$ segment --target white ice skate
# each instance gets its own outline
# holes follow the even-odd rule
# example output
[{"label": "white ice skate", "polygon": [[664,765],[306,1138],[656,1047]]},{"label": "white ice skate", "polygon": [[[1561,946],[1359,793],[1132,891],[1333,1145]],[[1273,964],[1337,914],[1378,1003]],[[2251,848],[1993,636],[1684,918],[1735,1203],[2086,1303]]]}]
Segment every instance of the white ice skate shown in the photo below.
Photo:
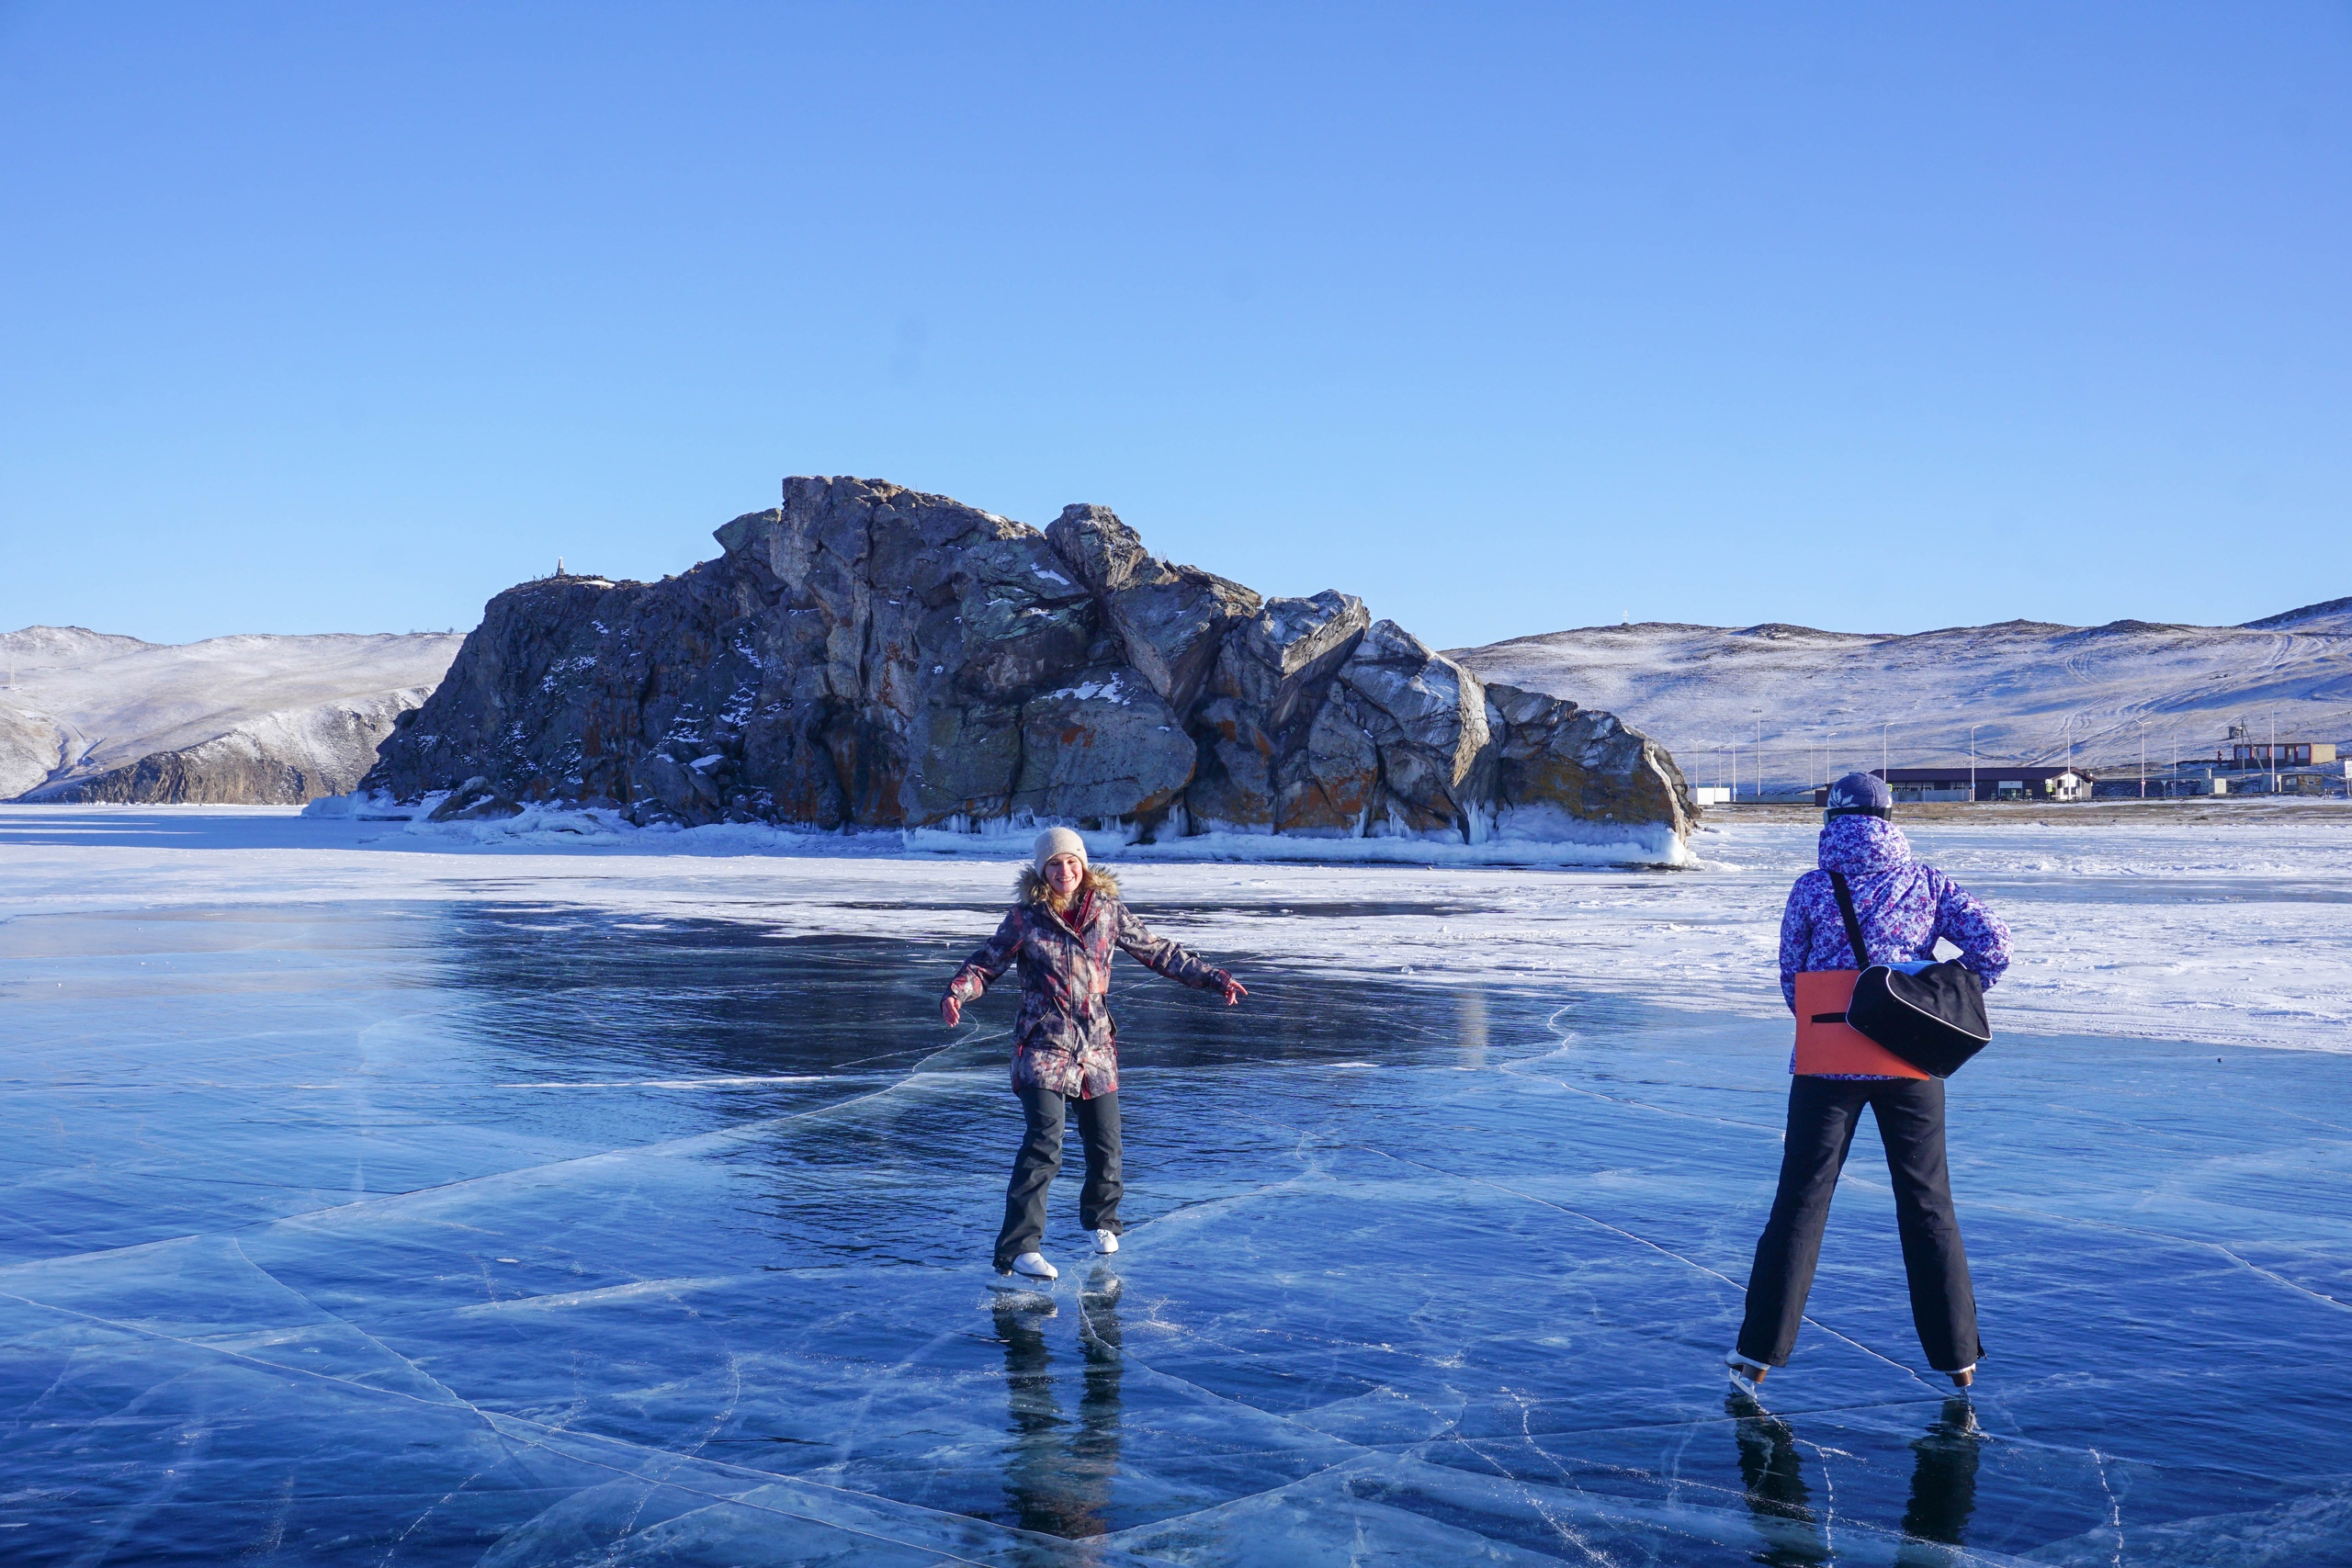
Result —
[{"label": "white ice skate", "polygon": [[1097,1229],[1091,1233],[1095,1252],[1100,1255],[1114,1254],[1120,1249],[1117,1235],[1107,1229]]},{"label": "white ice skate", "polygon": [[1039,1281],[1049,1281],[1057,1278],[1057,1269],[1037,1251],[1032,1250],[1019,1255],[1013,1261],[1012,1270],[1015,1276]]},{"label": "white ice skate", "polygon": [[1733,1351],[1724,1358],[1730,1385],[1734,1393],[1761,1406],[1761,1385],[1768,1368],[1761,1364],[1751,1361]]}]

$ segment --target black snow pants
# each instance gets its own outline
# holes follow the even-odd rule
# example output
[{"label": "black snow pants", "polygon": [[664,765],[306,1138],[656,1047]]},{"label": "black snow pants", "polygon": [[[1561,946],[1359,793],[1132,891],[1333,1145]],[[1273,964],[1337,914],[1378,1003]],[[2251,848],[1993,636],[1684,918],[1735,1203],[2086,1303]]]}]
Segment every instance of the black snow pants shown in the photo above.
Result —
[{"label": "black snow pants", "polygon": [[1844,1080],[1798,1075],[1792,1081],[1783,1158],[1774,1204],[1755,1252],[1737,1354],[1772,1367],[1784,1366],[1792,1348],[1816,1268],[1832,1195],[1865,1106],[1872,1111],[1885,1148],[1915,1325],[1930,1367],[1946,1373],[1972,1366],[1982,1355],[1973,1287],[1950,1190],[1945,1142],[1945,1085],[1939,1079]]},{"label": "black snow pants", "polygon": [[1074,1106],[1084,1151],[1085,1175],[1080,1199],[1080,1221],[1085,1229],[1122,1232],[1116,1210],[1123,1194],[1120,1115],[1116,1092],[1067,1101],[1063,1095],[1043,1089],[1020,1089],[1026,1129],[1007,1190],[1003,1224],[995,1246],[994,1263],[999,1271],[1008,1270],[1016,1256],[1037,1247],[1044,1234],[1048,1192],[1060,1166],[1067,1104]]}]

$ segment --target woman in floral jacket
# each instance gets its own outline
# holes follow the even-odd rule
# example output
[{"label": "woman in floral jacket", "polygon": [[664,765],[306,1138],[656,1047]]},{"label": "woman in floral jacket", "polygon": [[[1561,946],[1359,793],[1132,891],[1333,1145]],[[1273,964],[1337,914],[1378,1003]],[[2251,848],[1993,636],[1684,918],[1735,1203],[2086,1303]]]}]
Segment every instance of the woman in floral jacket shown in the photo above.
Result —
[{"label": "woman in floral jacket", "polygon": [[1157,972],[1196,988],[1220,990],[1230,1006],[1248,994],[1240,983],[1171,941],[1154,939],[1119,897],[1116,881],[1109,873],[1090,867],[1083,838],[1068,829],[1053,829],[1038,836],[1032,867],[1020,874],[1019,899],[990,940],[969,958],[950,982],[941,1003],[942,1020],[951,1028],[960,1023],[961,1007],[1017,962],[1023,992],[1015,1024],[1011,1081],[1023,1104],[1026,1129],[1008,1188],[1004,1222],[994,1249],[997,1270],[1048,1280],[1058,1272],[1040,1253],[1047,1191],[1059,1168],[1067,1103],[1075,1101],[1086,1167],[1080,1216],[1100,1253],[1116,1252],[1122,1185],[1116,1036],[1106,1001],[1114,950],[1122,950]]},{"label": "woman in floral jacket", "polygon": [[[1973,1285],[1949,1182],[1943,1082],[1936,1078],[1826,1074],[1792,1076],[1778,1190],[1751,1268],[1742,1327],[1727,1359],[1734,1389],[1752,1398],[1769,1371],[1787,1364],[1804,1318],[1835,1188],[1866,1106],[1877,1125],[1887,1160],[1916,1328],[1930,1366],[1968,1389],[1982,1350]],[[1779,966],[1782,993],[1793,1013],[1799,973],[1860,969],[1870,964],[1933,959],[1939,939],[1949,942],[1989,990],[2011,963],[2011,937],[2004,923],[1943,872],[1917,860],[1894,818],[1890,787],[1876,775],[1855,772],[1830,786],[1815,869],[1796,880],[1783,912]],[[1848,879],[1865,953],[1853,953],[1830,874]]]}]

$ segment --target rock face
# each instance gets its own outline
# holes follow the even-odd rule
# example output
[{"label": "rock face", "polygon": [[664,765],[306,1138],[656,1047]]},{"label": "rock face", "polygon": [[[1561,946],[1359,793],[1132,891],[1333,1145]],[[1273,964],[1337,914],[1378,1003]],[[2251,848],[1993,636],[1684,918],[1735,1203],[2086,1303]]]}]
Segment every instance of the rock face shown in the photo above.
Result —
[{"label": "rock face", "polygon": [[1159,560],[1106,508],[1073,505],[1043,532],[947,499],[868,479],[789,479],[783,508],[741,516],[717,531],[723,555],[658,584],[565,577],[525,583],[496,597],[433,696],[400,720],[364,785],[408,800],[469,784],[480,798],[615,802],[640,821],[764,820],[812,826],[971,829],[992,818],[1079,821],[1162,838],[1214,829],[1344,837],[1411,834],[1475,842],[1499,835],[1593,840],[1687,831],[1692,816],[1682,777],[1664,750],[1610,718],[1552,697],[1491,686],[1342,592],[1272,601],[1208,572]]}]

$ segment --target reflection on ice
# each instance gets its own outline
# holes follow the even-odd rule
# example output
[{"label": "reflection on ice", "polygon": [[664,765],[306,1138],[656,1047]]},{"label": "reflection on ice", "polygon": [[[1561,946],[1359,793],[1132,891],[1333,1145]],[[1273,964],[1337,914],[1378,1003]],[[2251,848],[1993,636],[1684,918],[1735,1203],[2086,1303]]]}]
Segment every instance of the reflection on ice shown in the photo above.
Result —
[{"label": "reflection on ice", "polygon": [[992,1307],[997,1333],[1003,1343],[1009,1442],[1005,1459],[1006,1523],[1072,1540],[1103,1535],[1114,1528],[1107,1510],[1120,1460],[1122,1355],[1118,1309],[1121,1280],[1106,1268],[1098,1267],[1089,1277],[1080,1297],[1082,1379],[1074,1414],[1066,1413],[1057,1393],[1052,1357],[1043,1327],[1058,1311],[1051,1296],[1001,1294]]},{"label": "reflection on ice", "polygon": [[1832,1561],[1828,1542],[1804,1478],[1797,1439],[1786,1423],[1760,1410],[1751,1402],[1735,1395],[1725,1397],[1726,1412],[1735,1419],[1740,1472],[1748,1505],[1764,1548],[1758,1560],[1777,1568],[1823,1563]]},{"label": "reflection on ice", "polygon": [[1984,1436],[1976,1421],[1973,1405],[1964,1398],[1948,1399],[1934,1423],[1910,1445],[1915,1455],[1910,1495],[1902,1524],[1905,1533],[1922,1541],[1960,1544],[1974,1510],[1976,1473]]},{"label": "reflection on ice", "polygon": [[[1829,1461],[1855,1456],[1805,1444],[1787,1422],[1736,1393],[1724,1401],[1737,1444],[1739,1472],[1762,1549],[1754,1561],[1782,1568],[1827,1563],[1841,1560],[1829,1537],[1835,1513],[1826,1490],[1818,1507],[1806,1479],[1806,1450],[1810,1447],[1826,1472]],[[1909,1443],[1915,1456],[1894,1562],[1918,1568],[1972,1561],[1970,1554],[1941,1550],[1961,1545],[1974,1506],[1979,1449],[1985,1438],[1968,1399],[1948,1398],[1924,1435]]]},{"label": "reflection on ice", "polygon": [[1131,980],[1122,996],[1131,1232],[1115,1261],[1080,1256],[1073,1178],[1057,1188],[1046,1247],[1064,1269],[1050,1290],[1000,1293],[986,1264],[1020,1111],[1003,1084],[1001,998],[950,1037],[930,1011],[958,946],[844,939],[780,942],[718,921],[616,922],[546,907],[351,907],[0,924],[8,1035],[0,1071],[0,1517],[16,1561],[583,1563],[2327,1563],[2352,1536],[2352,1438],[2312,1370],[2335,1359],[2346,1313],[2346,1108],[2328,1057],[2019,1038],[1954,1087],[1956,1177],[1991,1348],[1973,1406],[1920,1376],[1883,1192],[1839,1198],[1805,1336],[1760,1409],[1724,1400],[1720,1370],[1776,1149],[1784,1045],[1748,1026],[1559,990],[1339,983],[1250,964],[1248,1010]]}]

